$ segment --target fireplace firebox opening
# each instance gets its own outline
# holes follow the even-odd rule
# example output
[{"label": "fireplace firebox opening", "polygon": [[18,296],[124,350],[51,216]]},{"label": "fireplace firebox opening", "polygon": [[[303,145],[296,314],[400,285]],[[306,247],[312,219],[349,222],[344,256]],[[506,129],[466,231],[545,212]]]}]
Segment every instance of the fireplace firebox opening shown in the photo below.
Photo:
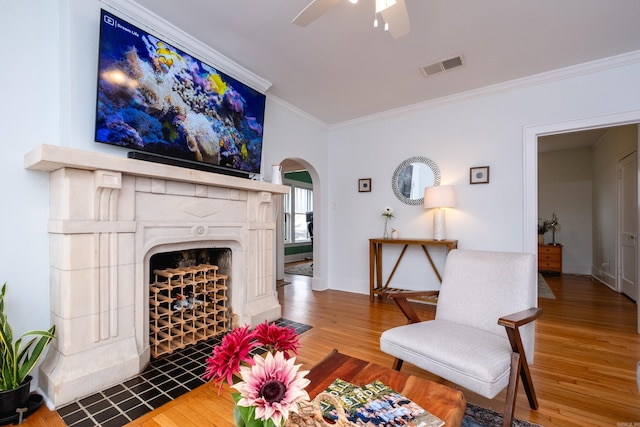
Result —
[{"label": "fireplace firebox opening", "polygon": [[201,341],[207,340],[230,330],[229,279],[231,268],[231,248],[210,248],[208,249],[196,249],[159,253],[152,256],[149,265],[151,282],[149,286],[149,338],[152,358],[157,358]]}]

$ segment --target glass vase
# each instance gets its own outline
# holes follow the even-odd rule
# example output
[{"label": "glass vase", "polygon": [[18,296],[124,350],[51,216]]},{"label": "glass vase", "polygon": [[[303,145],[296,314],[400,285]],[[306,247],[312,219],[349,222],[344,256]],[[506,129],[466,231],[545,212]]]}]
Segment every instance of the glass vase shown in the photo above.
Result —
[{"label": "glass vase", "polygon": [[236,405],[233,412],[234,422],[236,427],[245,427],[245,423],[239,410],[237,405]]},{"label": "glass vase", "polygon": [[389,238],[388,225],[388,218],[386,218],[385,221],[383,237],[383,239],[387,239]]}]

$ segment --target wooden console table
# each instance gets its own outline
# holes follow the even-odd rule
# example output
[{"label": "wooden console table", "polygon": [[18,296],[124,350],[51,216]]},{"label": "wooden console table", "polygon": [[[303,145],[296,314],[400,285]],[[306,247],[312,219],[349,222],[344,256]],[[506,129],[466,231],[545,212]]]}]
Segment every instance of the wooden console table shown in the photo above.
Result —
[{"label": "wooden console table", "polygon": [[[447,253],[451,250],[457,248],[457,240],[410,239],[390,239],[374,238],[369,240],[370,244],[370,301],[373,301],[374,295],[383,293],[389,289],[389,284],[396,271],[399,264],[409,246],[417,246],[421,247],[438,279],[441,283],[442,278],[428,251],[427,247],[446,247]],[[383,244],[392,245],[403,245],[402,250],[387,280],[383,284],[382,272]]]}]

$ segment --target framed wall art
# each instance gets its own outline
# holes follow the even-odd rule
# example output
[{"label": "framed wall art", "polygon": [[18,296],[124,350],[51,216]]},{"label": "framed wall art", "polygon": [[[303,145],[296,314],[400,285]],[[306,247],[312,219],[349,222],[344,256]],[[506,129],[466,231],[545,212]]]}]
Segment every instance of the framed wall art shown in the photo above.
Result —
[{"label": "framed wall art", "polygon": [[484,184],[489,183],[489,166],[483,166],[481,167],[474,167],[470,168],[470,184]]},{"label": "framed wall art", "polygon": [[364,178],[358,180],[358,191],[361,192],[370,192],[371,190],[371,178]]}]

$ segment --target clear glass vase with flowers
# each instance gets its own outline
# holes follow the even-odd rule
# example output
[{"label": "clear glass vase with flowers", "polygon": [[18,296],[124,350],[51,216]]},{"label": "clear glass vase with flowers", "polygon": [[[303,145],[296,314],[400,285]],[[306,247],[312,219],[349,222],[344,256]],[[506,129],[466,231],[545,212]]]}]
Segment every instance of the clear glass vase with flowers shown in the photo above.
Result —
[{"label": "clear glass vase with flowers", "polygon": [[388,239],[389,238],[388,225],[389,220],[394,217],[393,210],[394,209],[388,206],[386,207],[385,207],[382,213],[382,216],[385,217],[385,221],[383,237],[384,239]]},{"label": "clear glass vase with flowers", "polygon": [[[237,425],[252,427],[280,427],[284,425],[291,412],[298,412],[298,403],[310,400],[305,388],[310,382],[305,377],[308,372],[299,369],[301,365],[295,365],[295,358],[299,345],[298,337],[294,329],[264,322],[251,330],[246,326],[237,328],[225,336],[220,344],[214,348],[212,356],[206,359],[207,368],[203,378],[219,384],[219,394],[225,380],[235,391],[232,395],[236,405],[234,415]],[[263,354],[250,355],[257,352],[261,349],[266,349]]]}]

